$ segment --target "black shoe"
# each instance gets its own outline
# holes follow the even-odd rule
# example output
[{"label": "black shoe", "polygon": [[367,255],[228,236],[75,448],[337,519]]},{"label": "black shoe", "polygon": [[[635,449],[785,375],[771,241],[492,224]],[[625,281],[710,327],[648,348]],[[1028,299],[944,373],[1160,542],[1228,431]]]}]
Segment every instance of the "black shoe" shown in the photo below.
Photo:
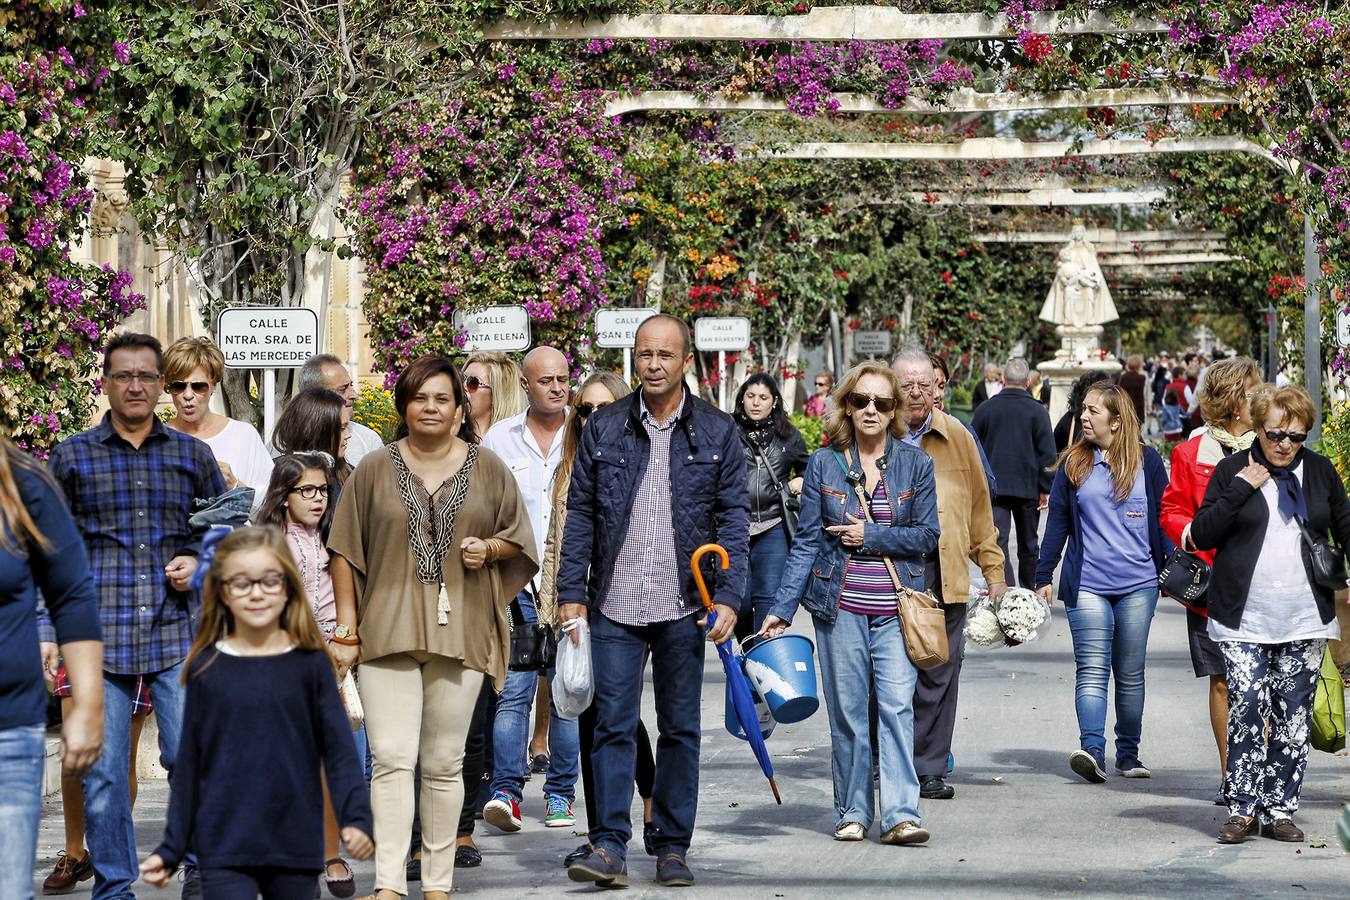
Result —
[{"label": "black shoe", "polygon": [[405,866],[406,880],[409,882],[420,882],[421,878],[421,858],[409,858]]},{"label": "black shoe", "polygon": [[671,851],[663,854],[658,860],[656,880],[661,886],[676,887],[692,886],[694,882],[694,877],[686,862],[685,857],[677,852]]},{"label": "black shoe", "polygon": [[589,856],[593,851],[593,847],[588,843],[583,843],[564,858],[563,864],[564,868],[569,868],[575,863]]},{"label": "black shoe", "polygon": [[1080,749],[1072,753],[1069,758],[1071,769],[1085,780],[1091,783],[1105,783],[1107,777],[1104,769],[1103,760],[1088,751]]},{"label": "black shoe", "polygon": [[481,853],[476,847],[464,845],[456,847],[454,858],[454,868],[471,868],[481,866],[483,857]]},{"label": "black shoe", "polygon": [[920,798],[927,799],[945,800],[954,798],[954,788],[946,783],[942,777],[932,776],[921,779]]},{"label": "black shoe", "polygon": [[654,838],[657,833],[653,823],[649,822],[644,822],[643,827],[643,840],[645,853],[649,856],[656,857],[656,852],[654,846]]},{"label": "black shoe", "polygon": [[593,883],[602,888],[626,888],[629,882],[625,859],[614,850],[604,847],[597,847],[587,856],[568,867],[568,878],[574,882]]},{"label": "black shoe", "polygon": [[535,774],[546,774],[550,765],[549,755],[540,753],[533,756],[528,767],[529,771]]}]

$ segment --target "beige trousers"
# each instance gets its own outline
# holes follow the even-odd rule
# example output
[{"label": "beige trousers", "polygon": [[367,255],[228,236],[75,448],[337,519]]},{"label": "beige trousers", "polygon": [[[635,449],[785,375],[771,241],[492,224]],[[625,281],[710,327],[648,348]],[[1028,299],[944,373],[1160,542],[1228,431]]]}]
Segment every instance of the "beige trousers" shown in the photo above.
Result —
[{"label": "beige trousers", "polygon": [[389,655],[360,665],[360,692],[365,711],[365,723],[373,761],[371,791],[376,847],[375,890],[385,889],[408,895],[405,864],[414,813],[414,767],[421,764],[422,891],[450,891],[452,887],[455,839],[463,802],[462,764],[467,733],[484,675],[466,668],[461,661],[423,652]]}]

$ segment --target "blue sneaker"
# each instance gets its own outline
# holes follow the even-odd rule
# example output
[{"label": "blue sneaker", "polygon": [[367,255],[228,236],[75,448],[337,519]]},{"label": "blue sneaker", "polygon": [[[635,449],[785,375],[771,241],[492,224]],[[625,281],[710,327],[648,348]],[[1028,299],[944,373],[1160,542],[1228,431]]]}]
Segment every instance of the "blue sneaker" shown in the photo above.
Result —
[{"label": "blue sneaker", "polygon": [[602,888],[626,888],[629,883],[625,859],[617,852],[607,847],[597,847],[587,856],[575,862],[568,867],[568,878],[574,882],[593,883]]},{"label": "blue sneaker", "polygon": [[954,772],[955,766],[954,754],[950,751],[947,755],[946,766],[946,774],[950,775]]}]

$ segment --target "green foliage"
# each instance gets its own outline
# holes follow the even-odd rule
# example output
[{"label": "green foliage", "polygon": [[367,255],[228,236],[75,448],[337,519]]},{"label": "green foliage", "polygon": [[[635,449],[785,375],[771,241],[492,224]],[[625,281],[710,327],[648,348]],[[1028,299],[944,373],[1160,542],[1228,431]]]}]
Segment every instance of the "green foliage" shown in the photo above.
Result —
[{"label": "green foliage", "polygon": [[824,427],[822,418],[812,416],[808,416],[801,412],[794,412],[789,415],[790,422],[800,432],[809,451],[813,451],[823,446],[824,436]]}]

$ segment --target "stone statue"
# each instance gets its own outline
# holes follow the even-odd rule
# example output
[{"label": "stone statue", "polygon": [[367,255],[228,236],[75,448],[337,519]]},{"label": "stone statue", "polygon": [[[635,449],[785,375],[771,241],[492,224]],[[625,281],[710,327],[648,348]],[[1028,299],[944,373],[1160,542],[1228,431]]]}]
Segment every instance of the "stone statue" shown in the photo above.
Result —
[{"label": "stone statue", "polygon": [[1057,272],[1039,317],[1044,320],[1079,329],[1101,325],[1119,318],[1099,264],[1095,249],[1087,239],[1082,223],[1074,223],[1069,242],[1060,251]]}]

